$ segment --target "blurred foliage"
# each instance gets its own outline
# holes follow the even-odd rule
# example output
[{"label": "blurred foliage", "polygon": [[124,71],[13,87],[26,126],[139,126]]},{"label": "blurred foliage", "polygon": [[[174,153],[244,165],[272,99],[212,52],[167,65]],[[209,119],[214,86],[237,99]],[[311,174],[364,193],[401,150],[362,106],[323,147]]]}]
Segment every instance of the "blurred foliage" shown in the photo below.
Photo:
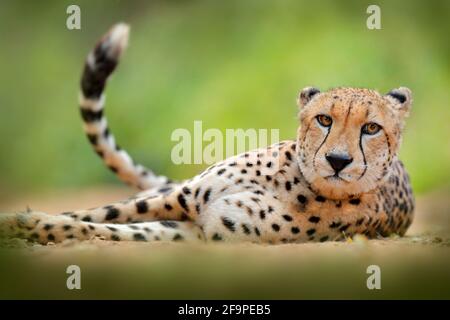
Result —
[{"label": "blurred foliage", "polygon": [[[203,128],[280,128],[280,139],[294,138],[297,124],[295,100],[299,89],[307,85],[314,85],[324,89],[337,86],[353,86],[374,88],[384,92],[401,85],[409,86],[415,95],[412,114],[407,124],[401,156],[410,172],[415,189],[420,192],[439,186],[450,179],[449,102],[450,69],[449,62],[450,1],[378,1],[382,11],[382,30],[367,30],[366,25],[366,8],[372,1],[233,0],[229,1],[14,1],[2,0],[0,4],[0,36],[2,40],[0,56],[0,194],[31,191],[43,188],[79,187],[98,183],[119,183],[92,151],[82,132],[77,106],[78,83],[84,58],[98,37],[117,21],[125,21],[132,25],[131,43],[117,74],[109,84],[107,92],[107,114],[113,131],[121,144],[139,161],[160,173],[179,179],[195,175],[202,167],[191,165],[174,165],[170,160],[170,152],[175,143],[169,140],[175,128],[193,129],[193,120],[203,120]],[[66,30],[66,9],[70,3],[81,6],[82,30]]]}]

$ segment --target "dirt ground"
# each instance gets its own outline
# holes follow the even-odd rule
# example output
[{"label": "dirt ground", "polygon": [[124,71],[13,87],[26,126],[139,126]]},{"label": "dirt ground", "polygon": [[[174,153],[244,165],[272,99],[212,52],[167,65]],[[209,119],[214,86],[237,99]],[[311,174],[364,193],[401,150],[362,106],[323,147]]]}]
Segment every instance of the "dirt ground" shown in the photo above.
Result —
[{"label": "dirt ground", "polygon": [[[0,298],[138,298],[163,299],[167,298],[190,299],[238,298],[271,299],[328,298],[450,298],[450,187],[418,197],[415,221],[405,237],[393,237],[388,239],[368,241],[360,237],[341,242],[271,245],[259,245],[251,244],[229,245],[224,244],[192,245],[173,243],[142,243],[112,242],[96,239],[80,243],[74,242],[43,246],[16,239],[3,241],[0,253]],[[27,206],[37,210],[51,213],[97,206],[129,196],[127,189],[107,188],[95,188],[81,192],[59,192],[4,201],[0,206],[0,213],[23,209]],[[82,273],[82,290],[68,290],[66,286],[67,276],[66,267],[74,264],[80,266]],[[368,290],[366,283],[369,276],[366,271],[369,265],[378,265],[381,270],[381,290]]]}]

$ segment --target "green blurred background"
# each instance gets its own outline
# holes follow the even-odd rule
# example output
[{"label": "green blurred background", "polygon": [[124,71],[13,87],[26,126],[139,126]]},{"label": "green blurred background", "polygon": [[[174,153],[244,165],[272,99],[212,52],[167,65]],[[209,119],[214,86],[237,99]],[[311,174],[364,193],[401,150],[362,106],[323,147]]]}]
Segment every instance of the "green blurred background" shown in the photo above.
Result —
[{"label": "green blurred background", "polygon": [[[139,161],[161,173],[176,179],[188,178],[202,169],[193,165],[174,165],[170,159],[170,152],[175,143],[170,141],[171,132],[177,128],[193,129],[193,120],[203,120],[203,128],[280,128],[280,139],[294,139],[297,124],[295,100],[299,89],[310,84],[325,89],[337,86],[353,86],[374,88],[384,92],[401,85],[410,87],[415,95],[412,114],[407,124],[401,156],[411,174],[415,191],[425,192],[443,185],[450,179],[449,100],[450,72],[449,59],[450,1],[375,1],[381,6],[382,30],[367,30],[366,25],[366,8],[374,1],[301,1],[297,0],[169,1],[0,1],[0,201],[12,195],[55,189],[76,188],[100,184],[119,184],[118,180],[107,170],[91,149],[82,132],[77,103],[78,85],[84,58],[97,39],[115,22],[124,21],[132,26],[130,46],[116,75],[109,84],[107,92],[107,114],[112,129],[121,144]],[[81,8],[81,30],[67,30],[66,25],[66,7],[77,3]]]},{"label": "green blurred background", "polygon": [[[414,106],[406,127],[401,155],[411,175],[415,191],[422,195],[417,204],[417,217],[407,238],[356,242],[269,246],[251,245],[190,247],[171,244],[114,243],[98,240],[70,246],[40,246],[25,243],[26,254],[17,256],[17,249],[0,249],[0,298],[134,298],[450,298],[449,270],[450,266],[450,205],[447,186],[450,179],[449,99],[450,69],[450,1],[303,1],[297,0],[87,1],[0,1],[0,211],[21,209],[48,192],[54,205],[45,207],[49,212],[84,207],[88,200],[83,194],[95,189],[93,204],[117,200],[114,186],[123,186],[93,152],[82,131],[77,102],[79,80],[85,56],[99,37],[115,22],[126,21],[132,29],[129,49],[107,90],[107,116],[120,144],[137,160],[160,173],[176,179],[188,178],[201,170],[202,166],[173,164],[169,158],[175,142],[169,140],[174,129],[181,128],[192,130],[194,120],[203,120],[203,129],[251,128],[280,129],[280,139],[295,138],[297,123],[296,96],[302,87],[312,85],[325,89],[337,86],[369,87],[385,92],[400,86],[408,86],[414,92]],[[83,291],[68,291],[65,285],[67,264],[77,264],[83,268]],[[366,287],[366,266],[377,263],[383,270],[383,291],[369,291]],[[71,3],[81,6],[81,30],[66,30],[66,9]],[[381,6],[382,30],[368,30],[366,9],[371,3]],[[75,200],[71,203],[58,203],[59,196]],[[35,199],[28,203],[30,193]]]}]

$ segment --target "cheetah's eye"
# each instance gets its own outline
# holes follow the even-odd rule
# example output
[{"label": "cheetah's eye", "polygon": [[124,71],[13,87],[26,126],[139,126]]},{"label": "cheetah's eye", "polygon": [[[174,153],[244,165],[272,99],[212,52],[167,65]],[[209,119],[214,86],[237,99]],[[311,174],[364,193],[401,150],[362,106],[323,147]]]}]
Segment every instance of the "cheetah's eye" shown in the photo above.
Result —
[{"label": "cheetah's eye", "polygon": [[373,135],[377,133],[381,130],[381,126],[373,122],[365,124],[362,128],[362,131],[364,134]]},{"label": "cheetah's eye", "polygon": [[332,118],[329,116],[325,115],[321,114],[323,115],[318,115],[316,118],[319,124],[324,127],[330,127],[332,124]]}]

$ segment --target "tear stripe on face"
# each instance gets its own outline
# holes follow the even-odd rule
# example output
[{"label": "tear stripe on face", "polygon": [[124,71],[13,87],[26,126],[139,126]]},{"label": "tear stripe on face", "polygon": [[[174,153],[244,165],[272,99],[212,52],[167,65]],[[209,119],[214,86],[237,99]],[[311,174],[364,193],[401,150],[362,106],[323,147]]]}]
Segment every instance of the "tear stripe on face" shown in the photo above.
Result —
[{"label": "tear stripe on face", "polygon": [[315,166],[315,162],[317,154],[326,141],[330,133],[331,129],[331,128],[330,126],[327,130],[326,136],[325,137],[321,144],[320,144],[318,148],[315,152],[313,159],[313,169],[316,170]]}]

